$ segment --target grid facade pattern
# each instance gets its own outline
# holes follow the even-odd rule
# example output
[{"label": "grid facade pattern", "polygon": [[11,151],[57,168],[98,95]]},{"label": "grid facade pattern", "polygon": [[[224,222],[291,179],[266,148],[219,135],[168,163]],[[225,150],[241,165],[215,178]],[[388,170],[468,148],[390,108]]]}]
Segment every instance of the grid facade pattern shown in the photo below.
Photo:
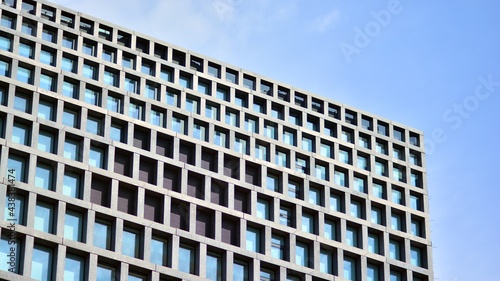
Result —
[{"label": "grid facade pattern", "polygon": [[9,185],[6,175],[15,169],[15,202],[17,263],[13,274],[5,264],[0,264],[0,279],[31,278],[42,280],[320,280],[433,280],[423,136],[419,131],[188,51],[178,47],[44,1],[11,0],[1,3],[0,46],[0,165],[3,218],[1,224],[0,259],[9,253]]}]

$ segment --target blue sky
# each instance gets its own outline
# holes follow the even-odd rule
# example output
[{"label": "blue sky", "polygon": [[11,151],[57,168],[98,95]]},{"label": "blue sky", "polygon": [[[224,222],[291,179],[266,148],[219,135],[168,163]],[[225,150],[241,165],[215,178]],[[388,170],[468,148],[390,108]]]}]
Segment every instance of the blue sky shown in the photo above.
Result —
[{"label": "blue sky", "polygon": [[500,172],[500,151],[497,147],[500,136],[500,16],[500,1],[401,1],[279,0],[59,0],[54,2],[112,22],[245,69],[413,127],[423,131],[426,137],[428,180],[430,199],[435,278],[441,281],[498,280],[498,273],[494,272],[498,264],[497,254],[500,250],[500,209],[496,207],[500,192],[499,180],[492,178]]}]

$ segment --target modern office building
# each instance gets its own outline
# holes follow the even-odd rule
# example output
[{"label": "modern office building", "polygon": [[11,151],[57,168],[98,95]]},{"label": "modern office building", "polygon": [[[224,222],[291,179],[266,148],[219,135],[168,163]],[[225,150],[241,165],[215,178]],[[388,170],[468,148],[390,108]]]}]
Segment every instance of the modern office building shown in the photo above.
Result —
[{"label": "modern office building", "polygon": [[425,162],[422,132],[377,116],[293,87],[72,10],[43,1],[3,0],[0,6],[0,206],[0,280],[118,280],[122,281],[197,280],[284,280],[433,281]]}]

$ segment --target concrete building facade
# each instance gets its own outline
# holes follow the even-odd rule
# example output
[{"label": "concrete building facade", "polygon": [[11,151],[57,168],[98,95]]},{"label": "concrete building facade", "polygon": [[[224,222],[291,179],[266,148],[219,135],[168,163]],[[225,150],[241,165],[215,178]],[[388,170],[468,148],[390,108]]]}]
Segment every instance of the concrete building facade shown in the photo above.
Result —
[{"label": "concrete building facade", "polygon": [[433,281],[428,197],[422,132],[358,109],[322,97],[84,14],[45,1],[5,0],[0,5],[0,193],[0,218],[0,280],[134,280],[148,281],[171,280],[284,280]]}]

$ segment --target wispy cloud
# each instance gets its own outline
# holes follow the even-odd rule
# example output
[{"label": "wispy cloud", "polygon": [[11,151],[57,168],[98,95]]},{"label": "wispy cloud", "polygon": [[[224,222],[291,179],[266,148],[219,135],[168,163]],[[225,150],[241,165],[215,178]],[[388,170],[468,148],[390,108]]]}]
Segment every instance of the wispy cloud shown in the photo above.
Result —
[{"label": "wispy cloud", "polygon": [[329,29],[334,28],[336,24],[340,21],[340,13],[338,9],[334,7],[329,13],[319,16],[312,20],[309,26],[309,29],[314,32],[317,32],[322,33],[328,30]]}]

